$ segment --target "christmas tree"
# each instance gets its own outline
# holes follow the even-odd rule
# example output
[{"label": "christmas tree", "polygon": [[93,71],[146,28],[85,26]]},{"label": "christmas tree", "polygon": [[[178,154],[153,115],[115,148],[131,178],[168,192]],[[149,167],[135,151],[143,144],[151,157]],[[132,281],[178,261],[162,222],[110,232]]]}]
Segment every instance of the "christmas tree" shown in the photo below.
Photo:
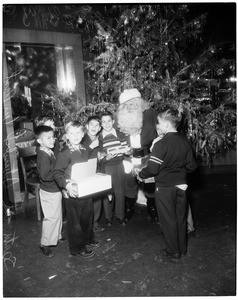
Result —
[{"label": "christmas tree", "polygon": [[[183,4],[132,4],[128,5],[80,5],[70,17],[71,23],[76,25],[83,34],[87,101],[90,105],[75,113],[75,117],[84,119],[89,115],[107,108],[115,110],[120,92],[127,88],[138,88],[144,99],[148,101],[159,111],[172,106],[182,109],[184,113],[183,131],[192,142],[197,158],[204,160],[210,165],[215,154],[231,148],[236,143],[236,112],[235,85],[228,81],[228,77],[235,74],[235,52],[229,44],[231,56],[224,57],[224,46],[208,45],[203,35],[203,30],[206,24],[206,15],[192,16],[189,10],[189,5]],[[61,113],[72,118],[72,114],[75,110],[73,101],[70,102],[68,114],[62,105]],[[224,77],[226,84],[230,84],[224,96],[219,91],[223,82]],[[60,101],[54,101],[59,106]]]}]

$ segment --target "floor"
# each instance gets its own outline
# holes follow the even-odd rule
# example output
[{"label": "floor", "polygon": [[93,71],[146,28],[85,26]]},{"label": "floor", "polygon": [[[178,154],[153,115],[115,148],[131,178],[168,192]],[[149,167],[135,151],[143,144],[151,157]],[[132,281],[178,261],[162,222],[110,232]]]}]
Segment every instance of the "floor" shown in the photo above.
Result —
[{"label": "floor", "polygon": [[[122,297],[131,296],[135,297],[162,296],[236,296],[236,174],[207,174],[199,175],[192,187],[192,198],[191,203],[196,230],[195,236],[191,237],[188,242],[188,254],[182,258],[176,263],[168,261],[161,257],[158,250],[163,247],[163,241],[159,225],[154,224],[148,219],[146,207],[138,206],[134,215],[126,227],[114,223],[112,227],[107,227],[105,231],[96,235],[102,244],[101,248],[96,249],[96,255],[92,258],[87,260],[70,255],[67,243],[53,249],[56,254],[54,258],[46,258],[39,252],[38,247],[41,230],[41,223],[37,221],[35,206],[33,202],[28,215],[18,214],[9,218],[3,218],[3,296],[8,297]],[[100,224],[105,225],[103,217]]]}]

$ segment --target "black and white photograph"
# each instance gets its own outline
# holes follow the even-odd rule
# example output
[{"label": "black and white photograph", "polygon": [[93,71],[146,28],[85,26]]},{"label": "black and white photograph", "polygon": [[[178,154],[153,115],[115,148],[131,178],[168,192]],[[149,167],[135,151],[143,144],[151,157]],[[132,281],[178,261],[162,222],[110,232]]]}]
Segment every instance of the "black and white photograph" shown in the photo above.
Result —
[{"label": "black and white photograph", "polygon": [[20,298],[119,298],[206,297],[237,296],[236,264],[237,226],[237,124],[236,15],[237,5],[235,1],[183,1],[153,1],[149,2],[127,1],[118,2],[34,1],[2,1],[2,223],[2,297]]}]

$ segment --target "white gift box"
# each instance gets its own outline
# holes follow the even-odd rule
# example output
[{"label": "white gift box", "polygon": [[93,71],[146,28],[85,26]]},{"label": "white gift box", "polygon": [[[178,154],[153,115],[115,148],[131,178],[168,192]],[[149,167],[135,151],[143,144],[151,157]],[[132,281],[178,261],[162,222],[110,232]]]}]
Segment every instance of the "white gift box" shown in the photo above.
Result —
[{"label": "white gift box", "polygon": [[130,147],[128,146],[114,146],[116,147],[111,147],[107,149],[107,154],[117,155],[120,154],[124,154],[129,151],[130,151]]},{"label": "white gift box", "polygon": [[143,179],[141,180],[145,183],[155,183],[155,178],[153,177],[148,177],[150,178]]},{"label": "white gift box", "polygon": [[96,159],[92,159],[87,162],[74,164],[72,167],[71,180],[75,183],[77,184],[78,196],[79,197],[81,197],[90,196],[97,193],[109,190],[112,188],[111,181],[111,176],[109,175],[104,174],[100,173],[96,173],[97,160]]}]

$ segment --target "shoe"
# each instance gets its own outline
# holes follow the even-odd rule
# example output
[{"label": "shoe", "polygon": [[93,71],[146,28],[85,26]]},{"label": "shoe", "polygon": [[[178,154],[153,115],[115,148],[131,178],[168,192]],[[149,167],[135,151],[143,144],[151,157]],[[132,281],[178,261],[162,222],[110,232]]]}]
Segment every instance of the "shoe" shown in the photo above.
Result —
[{"label": "shoe", "polygon": [[162,250],[159,250],[159,253],[165,257],[168,258],[178,259],[181,258],[181,254],[179,253],[170,253],[166,251],[168,250],[164,249],[160,249]]},{"label": "shoe", "polygon": [[106,224],[108,227],[112,226],[112,222],[108,220],[106,220]]},{"label": "shoe", "polygon": [[49,246],[45,246],[41,245],[39,246],[40,250],[43,254],[44,255],[47,257],[51,258],[55,256],[54,255],[51,250]]},{"label": "shoe", "polygon": [[134,209],[127,209],[126,213],[125,214],[125,218],[126,220],[130,220],[132,217],[135,211]]},{"label": "shoe", "polygon": [[65,244],[66,240],[65,238],[61,238],[60,240],[59,238],[57,245],[59,246]]},{"label": "shoe", "polygon": [[153,221],[158,221],[158,217],[156,209],[153,207],[147,207],[147,212],[149,216],[149,218]]},{"label": "shoe", "polygon": [[118,221],[121,226],[126,226],[127,224],[127,220],[125,219],[117,219],[119,218],[115,219]]},{"label": "shoe", "polygon": [[160,223],[158,219],[157,220],[153,220],[152,223],[156,225],[160,225]]},{"label": "shoe", "polygon": [[85,248],[80,251],[81,252],[73,253],[71,251],[71,255],[80,257],[85,258],[90,258],[94,256],[95,254],[96,253],[91,250],[89,250]]},{"label": "shoe", "polygon": [[187,234],[188,238],[189,238],[195,237],[195,230],[191,230],[193,231],[188,231]]},{"label": "shoe", "polygon": [[103,227],[98,227],[100,226],[96,227],[93,227],[93,231],[96,232],[101,232],[105,231],[105,228]]},{"label": "shoe", "polygon": [[125,197],[125,208],[126,206],[125,218],[126,220],[130,220],[133,215],[135,212],[135,206],[136,200],[133,198]]},{"label": "shoe", "polygon": [[96,241],[94,242],[92,242],[86,245],[87,247],[92,248],[97,248],[101,247],[101,246],[100,242]]}]

